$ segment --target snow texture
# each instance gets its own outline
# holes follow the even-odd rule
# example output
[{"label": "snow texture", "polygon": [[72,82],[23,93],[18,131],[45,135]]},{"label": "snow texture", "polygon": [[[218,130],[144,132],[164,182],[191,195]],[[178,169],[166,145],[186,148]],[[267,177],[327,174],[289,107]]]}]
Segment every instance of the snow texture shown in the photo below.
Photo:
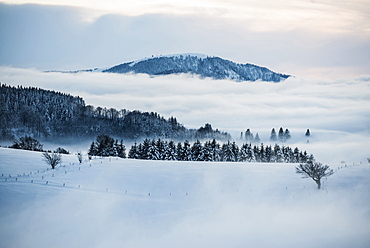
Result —
[{"label": "snow texture", "polygon": [[80,166],[76,155],[63,155],[63,164],[52,171],[42,160],[41,153],[4,148],[0,148],[0,247],[211,247],[367,247],[370,243],[370,195],[368,190],[370,186],[370,166],[364,163],[346,164],[331,164],[336,173],[323,182],[323,190],[317,190],[314,181],[296,176],[293,164],[236,163],[147,161],[111,158],[94,158],[91,162],[85,159]]}]

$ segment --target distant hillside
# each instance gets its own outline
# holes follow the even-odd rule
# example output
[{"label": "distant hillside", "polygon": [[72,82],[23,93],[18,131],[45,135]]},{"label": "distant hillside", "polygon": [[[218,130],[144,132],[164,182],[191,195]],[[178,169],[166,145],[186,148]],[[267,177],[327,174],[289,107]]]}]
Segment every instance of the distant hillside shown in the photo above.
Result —
[{"label": "distant hillside", "polygon": [[130,111],[125,109],[117,110],[113,108],[104,108],[87,105],[81,97],[77,97],[67,94],[30,87],[30,88],[21,86],[15,87],[0,84],[0,139],[11,139],[25,135],[29,135],[46,139],[59,139],[90,138],[102,134],[110,135],[124,139],[137,140],[144,138],[168,138],[180,140],[189,139],[189,140],[206,138],[229,139],[229,134],[215,130],[208,124],[198,130],[185,128],[182,124],[178,123],[176,117],[171,117],[168,119],[161,117],[158,113],[152,112]]},{"label": "distant hillside", "polygon": [[118,73],[142,73],[152,75],[161,75],[185,73],[195,74],[203,78],[209,77],[215,79],[228,79],[236,81],[256,81],[258,80],[274,82],[279,82],[286,79],[290,76],[274,72],[264,67],[257,66],[252,64],[238,64],[231,61],[216,57],[199,54],[180,54],[178,55],[171,55],[148,58],[140,60],[125,63],[103,70],[103,72]]}]

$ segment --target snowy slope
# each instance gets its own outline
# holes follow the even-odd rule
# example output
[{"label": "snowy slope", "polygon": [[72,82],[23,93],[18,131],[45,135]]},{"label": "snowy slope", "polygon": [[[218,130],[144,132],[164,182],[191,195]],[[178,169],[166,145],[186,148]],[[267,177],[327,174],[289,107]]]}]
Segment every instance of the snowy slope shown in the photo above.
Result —
[{"label": "snowy slope", "polygon": [[370,243],[370,179],[370,164],[331,164],[337,172],[325,181],[322,190],[318,191],[313,181],[301,178],[294,173],[294,164],[227,163],[147,161],[110,158],[98,158],[78,164],[76,155],[63,155],[63,164],[54,170],[49,170],[42,160],[41,153],[0,148],[0,247],[222,247],[367,247]]},{"label": "snowy slope", "polygon": [[217,57],[208,56],[203,54],[197,54],[187,53],[185,54],[178,54],[162,56],[155,56],[121,64],[105,70],[102,72],[121,73],[142,73],[150,75],[162,75],[186,73],[195,74],[203,78],[207,77],[215,79],[227,79],[237,81],[255,81],[259,80],[266,81],[279,82],[284,80],[290,76],[273,72],[266,68],[250,64],[239,64]]}]

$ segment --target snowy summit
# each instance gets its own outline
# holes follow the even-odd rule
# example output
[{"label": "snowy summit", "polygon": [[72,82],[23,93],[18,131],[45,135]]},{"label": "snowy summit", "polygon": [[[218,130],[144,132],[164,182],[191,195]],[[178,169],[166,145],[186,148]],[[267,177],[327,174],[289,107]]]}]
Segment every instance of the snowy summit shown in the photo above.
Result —
[{"label": "snowy summit", "polygon": [[136,64],[140,62],[146,61],[151,59],[166,58],[174,58],[181,59],[184,57],[195,57],[199,59],[204,59],[209,57],[211,57],[205,54],[193,53],[184,53],[182,54],[175,54],[163,55],[159,55],[155,56],[153,55],[150,57],[144,57],[146,58],[136,60],[130,63],[130,66],[134,66]]},{"label": "snowy summit", "polygon": [[132,61],[117,65],[108,69],[103,70],[103,72],[118,73],[142,73],[150,75],[162,75],[188,73],[198,75],[202,78],[225,79],[233,80],[238,82],[245,81],[257,81],[257,80],[273,82],[279,82],[286,79],[290,76],[274,72],[264,67],[257,66],[252,64],[240,64],[217,57],[209,56],[202,54],[186,53],[184,54],[179,54],[154,56],[147,58]]}]

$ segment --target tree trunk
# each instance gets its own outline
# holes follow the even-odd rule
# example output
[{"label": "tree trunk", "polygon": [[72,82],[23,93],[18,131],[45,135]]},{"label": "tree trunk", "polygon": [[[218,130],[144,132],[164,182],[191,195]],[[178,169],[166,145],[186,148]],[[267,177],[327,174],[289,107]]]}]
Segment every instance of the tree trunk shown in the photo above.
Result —
[{"label": "tree trunk", "polygon": [[318,189],[321,189],[321,180],[316,180],[315,182],[317,183]]}]

